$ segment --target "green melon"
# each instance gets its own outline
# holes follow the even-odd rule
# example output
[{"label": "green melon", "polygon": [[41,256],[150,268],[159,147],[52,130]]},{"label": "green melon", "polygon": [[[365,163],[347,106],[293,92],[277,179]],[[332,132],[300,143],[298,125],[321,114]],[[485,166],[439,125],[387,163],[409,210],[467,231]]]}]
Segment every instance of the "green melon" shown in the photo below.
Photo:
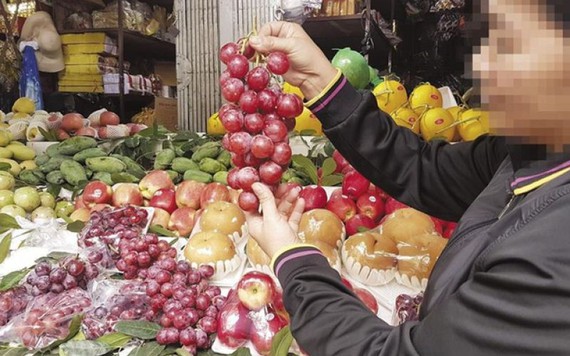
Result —
[{"label": "green melon", "polygon": [[370,74],[368,65],[366,59],[359,53],[349,48],[345,48],[338,51],[332,60],[332,65],[337,68],[340,69],[352,86],[358,89],[365,89],[370,80]]}]

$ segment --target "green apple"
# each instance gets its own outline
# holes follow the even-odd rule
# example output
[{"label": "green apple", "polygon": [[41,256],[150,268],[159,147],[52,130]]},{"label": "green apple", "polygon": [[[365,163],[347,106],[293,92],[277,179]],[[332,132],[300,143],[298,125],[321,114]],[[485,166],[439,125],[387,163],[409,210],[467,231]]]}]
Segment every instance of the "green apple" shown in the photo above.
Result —
[{"label": "green apple", "polygon": [[3,207],[0,209],[0,213],[9,215],[13,217],[20,216],[22,217],[26,217],[26,213],[24,209],[16,205],[12,204],[13,205],[8,205]]},{"label": "green apple", "polygon": [[34,223],[35,222],[42,220],[54,219],[56,216],[54,209],[49,207],[39,206],[41,207],[36,208],[31,214],[31,219]]},{"label": "green apple", "polygon": [[60,201],[56,203],[55,209],[56,215],[58,218],[69,217],[69,216],[75,209],[73,204],[67,201]]},{"label": "green apple", "polygon": [[40,192],[39,194],[40,196],[41,206],[45,207],[54,208],[56,204],[54,196],[51,193],[47,192]]},{"label": "green apple", "polygon": [[6,171],[0,171],[0,189],[3,190],[10,190],[14,188],[15,184],[15,179],[13,175]]},{"label": "green apple", "polygon": [[5,207],[3,206],[14,204],[14,193],[10,190],[0,190],[0,208]]},{"label": "green apple", "polygon": [[35,209],[40,206],[41,202],[39,193],[35,187],[22,187],[15,190],[14,195],[14,200],[15,204],[23,208],[26,212],[31,212]]}]

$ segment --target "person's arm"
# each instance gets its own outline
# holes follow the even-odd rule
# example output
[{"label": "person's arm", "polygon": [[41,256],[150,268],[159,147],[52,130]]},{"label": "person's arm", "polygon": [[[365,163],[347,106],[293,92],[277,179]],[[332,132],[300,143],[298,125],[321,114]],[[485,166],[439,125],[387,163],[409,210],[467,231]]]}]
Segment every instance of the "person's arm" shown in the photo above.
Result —
[{"label": "person's arm", "polygon": [[567,195],[544,209],[545,203],[529,216],[528,221],[519,222],[518,227],[505,234],[489,247],[488,253],[477,261],[473,278],[466,282],[447,300],[438,305],[421,322],[409,322],[397,327],[390,326],[371,313],[342,283],[337,272],[330,268],[326,260],[314,247],[294,247],[276,257],[274,268],[284,289],[284,304],[291,316],[291,330],[302,349],[312,356],[355,355],[363,356],[428,355],[449,356],[464,355],[499,355],[503,356],[568,355],[570,322],[567,314],[570,309],[570,269],[570,241],[567,237],[570,222],[566,217],[570,201]]},{"label": "person's arm", "polygon": [[442,141],[427,143],[410,130],[399,126],[385,113],[378,109],[375,97],[369,92],[355,90],[342,75],[329,87],[324,95],[309,106],[323,124],[324,132],[341,154],[363,175],[398,200],[427,213],[448,220],[457,221],[466,209],[487,185],[507,154],[504,138],[484,136],[473,142],[450,144]]}]

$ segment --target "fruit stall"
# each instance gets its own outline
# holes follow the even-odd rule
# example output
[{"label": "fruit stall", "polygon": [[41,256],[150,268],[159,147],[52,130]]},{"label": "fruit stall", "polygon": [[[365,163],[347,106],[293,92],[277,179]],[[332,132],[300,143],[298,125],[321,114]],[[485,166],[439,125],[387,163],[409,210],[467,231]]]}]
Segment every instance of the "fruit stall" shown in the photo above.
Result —
[{"label": "fruit stall", "polygon": [[[455,223],[431,217],[394,199],[355,170],[323,134],[319,120],[304,106],[302,92],[281,78],[289,70],[289,59],[283,52],[256,53],[248,43],[251,33],[220,46],[217,55],[224,68],[218,83],[222,103],[216,112],[203,118],[206,132],[169,129],[155,116],[154,109],[145,106],[131,118],[124,117],[126,94],[120,89],[121,108],[112,105],[87,112],[46,111],[34,96],[20,95],[5,112],[0,111],[0,355],[304,355],[292,336],[279,282],[271,270],[269,257],[248,233],[246,213],[259,211],[259,200],[250,187],[257,181],[269,186],[277,202],[297,187],[306,204],[297,232],[301,241],[318,247],[344,282],[371,312],[392,325],[416,319],[430,272],[455,228]],[[469,93],[461,96],[448,87],[423,82],[410,87],[394,74],[380,75],[360,52],[347,48],[337,52],[331,62],[340,69],[354,87],[373,92],[379,108],[389,114],[395,123],[427,140],[470,141],[488,132],[488,113],[469,105]],[[144,36],[121,28],[120,47],[124,36]],[[169,1],[151,1],[156,7]]]}]

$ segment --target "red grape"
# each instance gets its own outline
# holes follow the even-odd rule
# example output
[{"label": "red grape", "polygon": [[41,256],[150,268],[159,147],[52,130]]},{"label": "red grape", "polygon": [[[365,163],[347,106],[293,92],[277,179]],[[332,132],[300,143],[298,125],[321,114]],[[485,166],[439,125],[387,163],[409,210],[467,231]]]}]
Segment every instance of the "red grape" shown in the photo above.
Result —
[{"label": "red grape", "polygon": [[230,149],[234,152],[240,154],[244,154],[250,150],[251,139],[251,135],[246,132],[238,132],[231,135],[230,140]]},{"label": "red grape", "polygon": [[244,155],[244,165],[247,166],[257,168],[260,166],[263,160],[257,158],[250,152],[249,152]]},{"label": "red grape", "polygon": [[255,49],[248,44],[247,44],[243,52],[243,54],[246,58],[251,59],[255,54]]},{"label": "red grape", "polygon": [[171,274],[166,271],[162,270],[158,272],[156,277],[155,279],[159,284],[163,284],[169,282],[171,278]]},{"label": "red grape", "polygon": [[297,95],[293,94],[283,94],[277,98],[276,109],[277,114],[287,119],[291,119],[297,117],[302,113],[303,109],[303,104],[301,100]]},{"label": "red grape", "polygon": [[242,129],[244,122],[244,116],[240,111],[236,110],[228,110],[223,113],[223,115],[220,115],[220,119],[225,130],[230,133],[234,133],[239,131]]},{"label": "red grape", "polygon": [[276,163],[272,161],[267,162],[262,164],[259,169],[259,174],[262,182],[269,185],[273,185],[279,183],[283,174],[283,170],[281,166]]},{"label": "red grape", "polygon": [[243,83],[240,79],[234,78],[229,78],[226,82],[221,89],[222,95],[227,101],[232,102],[237,102],[244,91],[245,87]]},{"label": "red grape", "polygon": [[262,131],[263,128],[265,123],[265,120],[262,114],[258,113],[254,113],[250,114],[246,114],[244,121],[244,126],[247,131],[251,134],[256,134]]},{"label": "red grape", "polygon": [[199,272],[202,277],[207,279],[212,277],[214,275],[215,271],[215,270],[212,266],[208,265],[200,265],[198,269]]},{"label": "red grape", "polygon": [[233,42],[230,42],[225,44],[220,48],[219,53],[219,58],[222,63],[227,64],[230,58],[234,55],[238,53],[240,48],[239,48],[238,44],[237,44]]},{"label": "red grape", "polygon": [[258,105],[257,94],[255,91],[251,90],[247,90],[240,96],[239,101],[239,105],[240,107],[245,113],[250,114],[255,113],[257,110]]},{"label": "red grape", "polygon": [[280,120],[274,120],[270,121],[266,121],[265,126],[262,132],[268,137],[275,143],[283,141],[287,138],[287,129],[284,123]]},{"label": "red grape", "polygon": [[238,178],[239,168],[233,168],[228,172],[227,179],[228,184],[231,188],[235,189],[239,189],[239,182]]},{"label": "red grape", "polygon": [[185,329],[180,331],[179,336],[180,343],[185,346],[189,346],[197,344],[196,343],[196,334],[195,330],[191,327],[189,327]]},{"label": "red grape", "polygon": [[258,173],[256,169],[252,167],[245,167],[240,169],[238,173],[238,181],[241,189],[245,191],[251,191],[251,186],[252,184],[260,181],[260,178]]},{"label": "red grape", "polygon": [[277,114],[273,112],[274,113],[269,113],[265,115],[265,120],[266,124],[268,122],[277,120],[278,121],[282,121],[282,118]]},{"label": "red grape", "polygon": [[262,159],[266,158],[271,157],[274,152],[274,144],[272,140],[268,137],[263,135],[257,135],[252,138],[251,145],[251,153],[257,158]]},{"label": "red grape", "polygon": [[272,73],[278,75],[282,75],[286,73],[289,68],[289,62],[286,54],[282,52],[277,51],[269,54],[266,59],[267,67]]},{"label": "red grape", "polygon": [[208,307],[210,305],[211,299],[207,294],[201,294],[197,296],[196,301],[196,308],[199,310],[203,310],[205,311]]},{"label": "red grape", "polygon": [[259,110],[263,113],[269,113],[274,112],[277,101],[277,96],[273,91],[266,89],[259,91],[257,98],[258,100],[258,106]]},{"label": "red grape", "polygon": [[174,317],[173,322],[173,326],[179,330],[182,330],[190,326],[191,320],[189,316],[187,314],[183,313],[179,313]]},{"label": "red grape", "polygon": [[239,154],[232,152],[231,153],[231,163],[236,167],[241,168],[245,166],[244,157],[244,155]]},{"label": "red grape", "polygon": [[230,74],[233,78],[243,79],[247,73],[249,69],[249,63],[247,57],[241,54],[235,54],[231,55],[227,63],[227,67]]},{"label": "red grape", "polygon": [[217,329],[217,323],[215,318],[208,316],[206,316],[204,317],[198,321],[198,327],[205,331],[206,333],[211,334],[215,333]]},{"label": "red grape", "polygon": [[220,76],[219,81],[220,86],[221,86],[225,85],[229,78],[230,80],[231,76],[228,70],[225,70],[225,72],[224,70]]},{"label": "red grape", "polygon": [[254,193],[243,191],[245,192],[241,192],[238,199],[238,203],[241,209],[245,211],[257,211],[259,208],[259,201],[257,197]]},{"label": "red grape", "polygon": [[286,166],[290,163],[292,155],[292,151],[291,148],[288,143],[282,142],[278,142],[280,143],[275,144],[274,152],[271,158],[272,161],[282,166]]},{"label": "red grape", "polygon": [[260,91],[266,88],[269,83],[270,79],[270,74],[268,70],[263,67],[257,67],[249,71],[246,77],[246,81],[249,88],[256,91]]}]

